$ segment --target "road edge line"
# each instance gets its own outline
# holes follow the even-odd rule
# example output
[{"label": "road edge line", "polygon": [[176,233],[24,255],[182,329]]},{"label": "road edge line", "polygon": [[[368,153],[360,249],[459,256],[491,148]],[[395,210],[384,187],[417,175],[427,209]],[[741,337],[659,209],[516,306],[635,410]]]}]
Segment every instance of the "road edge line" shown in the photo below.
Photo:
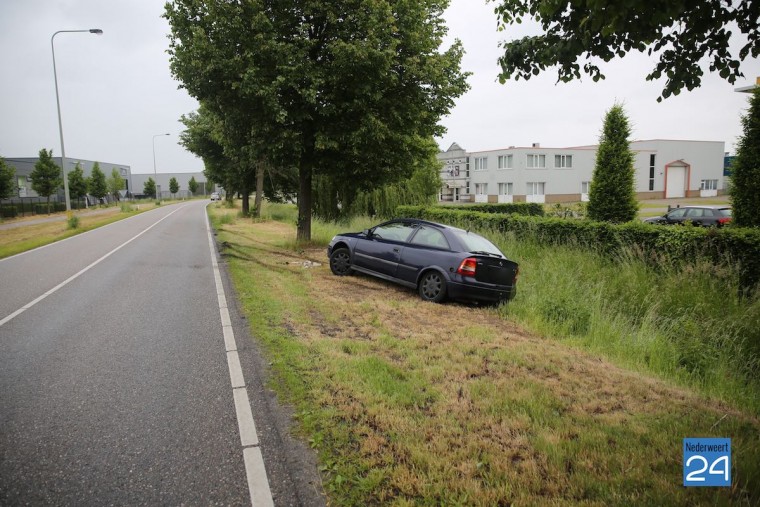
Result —
[{"label": "road edge line", "polygon": [[221,326],[225,347],[228,366],[240,438],[243,449],[243,458],[251,503],[255,507],[269,507],[274,505],[273,499],[260,446],[245,382],[238,355],[237,348],[219,268],[215,243],[210,224],[207,207],[204,207],[204,212],[213,273],[218,298]]}]

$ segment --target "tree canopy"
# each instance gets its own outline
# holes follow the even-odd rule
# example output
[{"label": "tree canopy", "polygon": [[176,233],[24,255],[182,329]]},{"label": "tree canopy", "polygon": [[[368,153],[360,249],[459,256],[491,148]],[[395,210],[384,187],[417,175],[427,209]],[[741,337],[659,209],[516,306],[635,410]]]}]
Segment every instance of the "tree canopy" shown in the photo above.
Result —
[{"label": "tree canopy", "polygon": [[143,193],[154,198],[156,198],[157,190],[156,182],[150,176],[144,184]]},{"label": "tree canopy", "polygon": [[175,177],[171,177],[169,183],[170,194],[176,194],[179,190],[179,184],[176,178]]},{"label": "tree canopy", "polygon": [[90,194],[99,199],[104,198],[108,192],[108,187],[105,175],[100,168],[99,163],[95,162],[92,169],[88,184]]},{"label": "tree canopy", "polygon": [[118,170],[115,168],[113,168],[110,176],[107,180],[107,185],[109,194],[115,199],[119,201],[119,191],[125,189],[125,181]]},{"label": "tree canopy", "polygon": [[195,195],[198,189],[199,185],[195,179],[193,175],[190,180],[188,182],[188,189],[191,195]]},{"label": "tree canopy", "polygon": [[73,200],[78,200],[82,198],[87,194],[88,188],[87,181],[80,163],[78,161],[74,169],[67,174],[70,197]]},{"label": "tree canopy", "polygon": [[33,190],[39,195],[47,198],[48,214],[50,211],[50,196],[56,193],[62,184],[61,169],[52,159],[52,151],[42,148],[39,153],[39,158],[35,165],[33,170],[30,175]]},{"label": "tree canopy", "polygon": [[347,195],[410,176],[412,170],[411,161],[426,154],[428,139],[445,131],[437,121],[451,109],[454,99],[466,91],[466,75],[459,70],[463,49],[458,41],[445,51],[439,50],[446,32],[442,16],[448,1],[422,0],[411,2],[337,0],[329,2],[310,0],[279,2],[272,0],[247,0],[238,2],[179,0],[166,4],[165,16],[171,25],[170,44],[171,70],[191,95],[214,112],[223,123],[225,137],[246,150],[237,152],[243,159],[246,174],[255,175],[256,163],[264,162],[275,168],[298,168],[298,240],[310,239],[313,175],[321,175],[340,180]]},{"label": "tree canopy", "polygon": [[755,88],[750,99],[750,108],[742,118],[743,133],[738,142],[736,156],[732,162],[731,191],[731,198],[734,222],[737,226],[748,227],[760,227],[760,88]]},{"label": "tree canopy", "polygon": [[[527,79],[553,66],[558,66],[558,80],[569,81],[581,77],[580,58],[585,57],[583,71],[596,81],[605,77],[596,62],[600,59],[606,62],[616,57],[622,57],[634,50],[659,55],[659,60],[653,70],[646,76],[647,80],[658,79],[664,75],[667,79],[659,101],[686,88],[692,90],[700,85],[703,72],[699,63],[705,57],[709,59],[709,69],[731,83],[743,75],[740,71],[740,62],[750,55],[755,59],[760,53],[760,1],[686,0],[655,2],[644,0],[612,0],[603,2],[539,0],[490,0],[497,3],[496,9],[500,31],[528,16],[541,24],[543,34],[504,43],[504,55],[498,60],[503,70],[499,78],[503,82],[513,77]],[[729,45],[732,31],[737,29],[747,38],[737,52]]]},{"label": "tree canopy", "polygon": [[619,223],[633,220],[637,216],[638,204],[635,195],[635,180],[634,155],[630,148],[630,128],[627,117],[622,106],[616,104],[607,112],[599,145],[589,193],[588,216],[593,220]]},{"label": "tree canopy", "polygon": [[12,197],[18,194],[18,185],[15,178],[15,168],[7,164],[4,159],[0,156],[0,199]]}]

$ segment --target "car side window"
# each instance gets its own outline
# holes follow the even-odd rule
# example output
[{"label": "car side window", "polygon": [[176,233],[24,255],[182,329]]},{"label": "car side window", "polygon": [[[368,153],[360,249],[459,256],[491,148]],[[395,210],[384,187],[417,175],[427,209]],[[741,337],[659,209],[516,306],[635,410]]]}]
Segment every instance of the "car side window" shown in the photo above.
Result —
[{"label": "car side window", "polygon": [[668,217],[671,218],[681,218],[685,216],[686,210],[685,208],[679,208],[668,213]]},{"label": "car side window", "polygon": [[410,235],[415,229],[411,223],[397,222],[387,224],[375,227],[373,231],[373,237],[380,239],[402,242],[404,242],[408,239]]},{"label": "car side window", "polygon": [[450,249],[449,244],[442,232],[433,228],[423,226],[411,240],[411,244],[446,249]]},{"label": "car side window", "polygon": [[704,210],[700,208],[693,208],[689,209],[686,216],[690,218],[702,218],[704,215]]}]

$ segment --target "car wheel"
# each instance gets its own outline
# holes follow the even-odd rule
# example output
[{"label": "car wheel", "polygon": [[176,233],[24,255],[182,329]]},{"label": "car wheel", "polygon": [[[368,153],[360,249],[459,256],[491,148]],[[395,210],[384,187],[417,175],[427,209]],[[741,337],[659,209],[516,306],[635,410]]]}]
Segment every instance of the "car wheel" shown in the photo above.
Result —
[{"label": "car wheel", "polygon": [[350,251],[346,248],[338,248],[331,253],[330,260],[330,266],[332,273],[338,276],[342,276],[349,275],[352,271],[350,257]]},{"label": "car wheel", "polygon": [[430,301],[438,303],[443,301],[446,297],[447,288],[446,285],[446,281],[441,273],[434,271],[429,271],[423,275],[419,283],[418,290],[420,295],[423,300]]}]

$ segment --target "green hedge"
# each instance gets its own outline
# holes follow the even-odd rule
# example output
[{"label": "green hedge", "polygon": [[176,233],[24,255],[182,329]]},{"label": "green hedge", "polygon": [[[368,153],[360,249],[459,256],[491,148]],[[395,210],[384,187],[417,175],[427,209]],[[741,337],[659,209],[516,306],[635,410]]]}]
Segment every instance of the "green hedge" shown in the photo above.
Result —
[{"label": "green hedge", "polygon": [[435,206],[437,208],[455,211],[473,211],[487,213],[510,214],[514,213],[529,216],[545,216],[544,205],[537,203],[484,203],[482,204],[465,204],[461,205]]},{"label": "green hedge", "polygon": [[655,265],[660,262],[675,262],[706,258],[715,263],[738,264],[743,288],[753,290],[760,281],[760,229],[681,227],[658,226],[637,221],[617,225],[604,222],[530,216],[508,215],[456,210],[439,207],[401,206],[396,209],[396,216],[418,218],[454,225],[465,229],[498,231],[510,233],[517,239],[527,239],[549,244],[573,245],[607,254],[616,254],[627,248],[640,252],[642,258]]},{"label": "green hedge", "polygon": [[[35,214],[48,214],[48,207],[47,203],[42,202],[40,203],[34,203],[34,210]],[[55,202],[50,202],[50,212],[56,212],[65,211],[66,209],[65,203]]]},{"label": "green hedge", "polygon": [[0,208],[0,217],[7,218],[13,218],[17,216],[18,215],[18,211],[15,206],[9,205],[5,205],[1,207]]}]

